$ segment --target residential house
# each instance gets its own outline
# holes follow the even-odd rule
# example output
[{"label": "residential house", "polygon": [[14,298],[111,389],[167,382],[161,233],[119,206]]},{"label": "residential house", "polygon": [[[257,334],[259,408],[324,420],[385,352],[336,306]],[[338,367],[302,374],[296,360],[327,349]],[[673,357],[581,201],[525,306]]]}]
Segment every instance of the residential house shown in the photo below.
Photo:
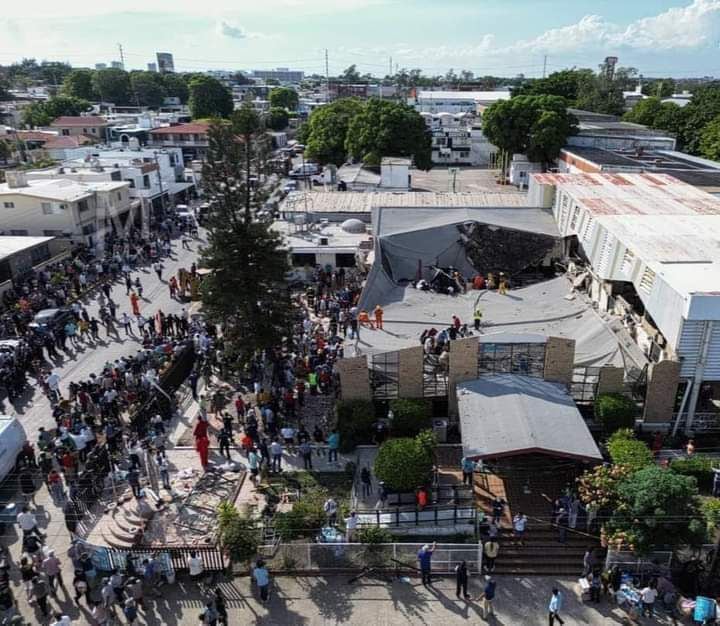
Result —
[{"label": "residential house", "polygon": [[61,260],[69,255],[70,244],[67,240],[53,237],[5,236],[0,236],[0,295],[12,287],[12,281],[22,277],[32,270],[37,269],[49,262]]},{"label": "residential house", "polygon": [[511,91],[447,91],[417,90],[408,97],[408,104],[415,107],[418,112],[435,113],[464,113],[481,114],[486,107],[498,101],[511,99]]},{"label": "residential house", "polygon": [[93,138],[97,142],[104,141],[106,137],[107,122],[104,117],[87,115],[88,116],[63,116],[56,119],[50,125],[52,129],[57,130],[60,135],[65,136],[75,136],[82,135]]},{"label": "residential house", "polygon": [[192,123],[164,126],[150,130],[149,146],[155,148],[177,148],[181,149],[185,161],[204,158],[208,148],[208,129],[210,125],[208,122],[190,122]]}]

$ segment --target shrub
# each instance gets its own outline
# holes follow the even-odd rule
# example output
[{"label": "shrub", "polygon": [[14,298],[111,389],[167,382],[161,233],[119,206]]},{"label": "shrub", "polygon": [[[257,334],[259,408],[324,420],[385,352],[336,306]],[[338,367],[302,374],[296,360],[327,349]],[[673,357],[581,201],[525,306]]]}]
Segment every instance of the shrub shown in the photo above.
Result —
[{"label": "shrub", "polygon": [[380,480],[384,481],[387,488],[391,491],[403,492],[412,491],[417,487],[425,484],[430,480],[433,464],[432,456],[424,445],[418,440],[409,438],[399,438],[386,441],[380,447],[374,466],[375,475]]},{"label": "shrub", "polygon": [[599,394],[594,404],[595,417],[602,426],[605,434],[610,435],[620,429],[627,428],[633,428],[637,411],[637,406],[631,399],[621,394],[612,393]]},{"label": "shrub", "polygon": [[610,437],[607,447],[611,458],[614,464],[627,466],[632,471],[636,471],[653,464],[653,456],[650,450],[646,444],[636,439],[633,433],[628,429],[621,429],[616,432]]},{"label": "shrub", "polygon": [[398,399],[390,402],[390,409],[393,413],[393,418],[391,426],[393,436],[401,437],[411,437],[417,435],[420,431],[431,428],[432,424],[432,411],[430,403],[426,400],[420,399]]},{"label": "shrub", "polygon": [[705,518],[707,526],[708,534],[712,537],[716,531],[720,531],[720,498],[709,498],[704,500],[701,506],[702,513]]},{"label": "shrub", "polygon": [[357,445],[372,443],[373,425],[375,421],[374,406],[371,401],[361,400],[343,400],[336,403],[336,419],[337,427],[340,437],[340,452],[351,452]]},{"label": "shrub", "polygon": [[687,476],[692,476],[696,478],[700,491],[710,491],[713,480],[713,461],[710,457],[699,455],[695,455],[688,458],[682,458],[671,461],[670,469],[675,473]]},{"label": "shrub", "polygon": [[223,500],[218,507],[217,515],[218,523],[218,535],[221,546],[227,551],[231,562],[236,563],[243,563],[248,561],[256,555],[259,543],[258,533],[253,522],[242,517],[232,503]]},{"label": "shrub", "polygon": [[393,537],[388,529],[376,526],[370,526],[360,529],[357,533],[357,539],[360,543],[369,544],[374,544],[393,543]]}]

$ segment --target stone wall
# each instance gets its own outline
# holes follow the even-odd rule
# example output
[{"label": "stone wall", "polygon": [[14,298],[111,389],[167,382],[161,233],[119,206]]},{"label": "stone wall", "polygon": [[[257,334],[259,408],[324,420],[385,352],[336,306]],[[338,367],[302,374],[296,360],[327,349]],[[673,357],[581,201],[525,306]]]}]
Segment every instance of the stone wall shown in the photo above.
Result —
[{"label": "stone wall", "polygon": [[551,336],[547,338],[545,358],[545,380],[567,384],[571,384],[574,366],[575,348],[575,341],[571,339]]},{"label": "stone wall", "polygon": [[423,398],[423,347],[419,345],[417,346],[399,350],[399,363],[398,372],[399,398]]},{"label": "stone wall", "polygon": [[339,374],[341,389],[341,396],[343,400],[361,399],[364,400],[372,400],[369,371],[366,356],[339,359],[336,363],[336,368]]},{"label": "stone wall", "polygon": [[600,369],[598,383],[597,394],[612,393],[622,393],[624,390],[624,368],[620,367],[605,366]]},{"label": "stone wall", "polygon": [[448,379],[448,409],[451,416],[457,416],[457,406],[456,385],[467,380],[474,380],[478,378],[478,337],[469,337],[471,338],[460,339],[450,342],[449,372]]},{"label": "stone wall", "polygon": [[675,404],[680,372],[680,363],[672,360],[667,360],[656,363],[650,364],[648,371],[648,378],[644,413],[643,417],[645,422],[656,423],[668,422],[672,420]]}]

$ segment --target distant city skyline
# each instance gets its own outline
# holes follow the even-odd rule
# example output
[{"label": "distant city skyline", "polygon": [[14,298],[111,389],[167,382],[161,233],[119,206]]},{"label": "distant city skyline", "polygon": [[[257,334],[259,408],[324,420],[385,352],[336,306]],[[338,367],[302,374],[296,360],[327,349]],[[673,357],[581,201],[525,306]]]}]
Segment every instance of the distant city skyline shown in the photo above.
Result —
[{"label": "distant city skyline", "polygon": [[117,43],[123,44],[126,69],[145,69],[159,50],[173,53],[176,71],[291,68],[324,75],[326,47],[332,76],[354,63],[359,72],[383,76],[392,68],[420,68],[427,74],[445,74],[449,69],[473,71],[476,75],[537,76],[571,66],[595,68],[607,55],[619,56],[621,66],[635,66],[645,77],[720,75],[720,0],[577,0],[571,4],[563,0],[345,0],[339,3],[316,0],[267,0],[260,2],[217,0],[208,7],[190,0],[124,0],[120,11],[110,3],[97,3],[86,0],[67,0],[63,4],[42,0],[4,5],[0,22],[0,63],[6,65],[25,57],[66,62],[87,67],[120,60]]}]

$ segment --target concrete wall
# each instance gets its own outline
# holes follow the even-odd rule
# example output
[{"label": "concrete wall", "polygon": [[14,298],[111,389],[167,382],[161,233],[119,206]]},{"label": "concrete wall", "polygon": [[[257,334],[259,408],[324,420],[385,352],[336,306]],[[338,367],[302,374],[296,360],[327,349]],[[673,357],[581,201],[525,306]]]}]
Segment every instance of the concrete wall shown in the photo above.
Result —
[{"label": "concrete wall", "polygon": [[336,366],[340,378],[341,390],[341,395],[343,400],[359,399],[368,400],[372,399],[368,366],[366,356],[360,356],[358,357],[346,358],[338,360]]},{"label": "concrete wall", "polygon": [[571,339],[556,337],[547,337],[545,360],[545,380],[567,384],[569,385],[572,381],[572,375],[574,366],[575,348],[575,341]]},{"label": "concrete wall", "polygon": [[448,408],[450,416],[457,416],[457,404],[456,385],[464,381],[477,379],[478,375],[478,341],[477,337],[469,337],[471,338],[460,339],[450,342],[449,374],[448,379]]},{"label": "concrete wall", "polygon": [[624,368],[618,367],[607,366],[600,368],[597,392],[598,394],[609,393],[621,393],[624,389]]},{"label": "concrete wall", "polygon": [[424,355],[422,346],[417,346],[399,350],[399,366],[398,370],[399,392],[399,398],[423,398],[423,359]]},{"label": "concrete wall", "polygon": [[667,360],[650,364],[648,371],[648,378],[644,413],[643,417],[646,422],[669,422],[673,417],[680,372],[680,363],[676,361]]}]

